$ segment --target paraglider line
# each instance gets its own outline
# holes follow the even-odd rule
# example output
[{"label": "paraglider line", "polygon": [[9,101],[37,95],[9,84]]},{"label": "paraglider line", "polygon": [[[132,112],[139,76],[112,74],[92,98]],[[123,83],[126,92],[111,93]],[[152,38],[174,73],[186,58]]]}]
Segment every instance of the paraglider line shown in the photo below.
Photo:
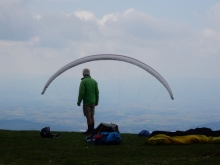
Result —
[{"label": "paraglider line", "polygon": [[[148,109],[151,104],[158,98],[160,93],[161,93],[162,89],[162,88],[161,86],[160,90],[153,100],[147,105],[145,109]],[[139,114],[142,115],[144,111],[144,110]]]},{"label": "paraglider line", "polygon": [[[126,73],[123,78],[121,82],[120,79],[120,75],[119,78],[119,83],[120,87],[119,85],[119,91],[117,100],[116,111],[116,115],[118,111],[119,102],[119,98],[121,93],[122,84],[123,84],[128,72],[129,68],[128,66],[127,69]],[[118,71],[119,73],[119,70]]]},{"label": "paraglider line", "polygon": [[[136,96],[136,97],[133,102],[132,105],[129,110],[128,113],[129,115],[129,113],[131,110],[131,109],[134,105],[134,104],[136,101],[141,92],[142,91],[144,91],[140,89],[142,89],[142,85],[144,77],[144,73],[142,79],[138,93]],[[127,115],[122,125],[124,125],[124,124],[128,117],[128,115]]]}]

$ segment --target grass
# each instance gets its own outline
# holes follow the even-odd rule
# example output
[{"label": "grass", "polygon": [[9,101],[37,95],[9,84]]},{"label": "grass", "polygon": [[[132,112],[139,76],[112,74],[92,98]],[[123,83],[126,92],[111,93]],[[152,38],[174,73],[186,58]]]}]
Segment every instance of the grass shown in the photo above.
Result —
[{"label": "grass", "polygon": [[42,164],[49,165],[51,164],[56,165],[134,165],[200,165],[220,165],[220,144],[202,144],[180,145],[154,145],[146,144],[147,138],[145,137],[139,137],[135,134],[121,134],[122,142],[118,145],[95,145],[85,141],[85,136],[78,132],[55,132],[60,133],[61,137],[57,139],[53,138],[46,139],[40,137],[39,131],[16,131],[0,130],[0,165],[44,165]]}]

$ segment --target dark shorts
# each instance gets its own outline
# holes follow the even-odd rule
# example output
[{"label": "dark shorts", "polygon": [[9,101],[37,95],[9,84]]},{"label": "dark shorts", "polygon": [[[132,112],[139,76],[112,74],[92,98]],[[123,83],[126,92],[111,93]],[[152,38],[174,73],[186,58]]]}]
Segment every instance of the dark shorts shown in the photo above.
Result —
[{"label": "dark shorts", "polygon": [[95,112],[95,105],[89,105],[83,104],[83,110],[84,116],[94,116]]}]

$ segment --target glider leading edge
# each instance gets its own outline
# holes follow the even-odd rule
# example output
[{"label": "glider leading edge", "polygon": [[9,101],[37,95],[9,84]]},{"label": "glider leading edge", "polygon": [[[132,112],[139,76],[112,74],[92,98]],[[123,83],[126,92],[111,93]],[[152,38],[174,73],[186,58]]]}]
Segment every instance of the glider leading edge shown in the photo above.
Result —
[{"label": "glider leading edge", "polygon": [[92,55],[81,58],[70,63],[61,68],[56,72],[52,75],[46,83],[41,94],[43,95],[50,84],[53,80],[61,74],[69,69],[81,64],[88,62],[100,60],[112,60],[123,61],[137,66],[143,69],[149,73],[153,76],[159,81],[160,81],[167,90],[169,93],[172,100],[174,99],[171,89],[166,81],[159,73],[149,66],[142,62],[130,57],[122,55],[110,54],[99,54],[97,55]]}]

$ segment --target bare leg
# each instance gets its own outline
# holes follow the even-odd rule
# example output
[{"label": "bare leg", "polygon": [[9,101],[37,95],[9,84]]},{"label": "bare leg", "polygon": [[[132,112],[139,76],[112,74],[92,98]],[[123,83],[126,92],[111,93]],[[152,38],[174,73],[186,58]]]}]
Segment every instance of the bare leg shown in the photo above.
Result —
[{"label": "bare leg", "polygon": [[93,123],[94,119],[94,118],[90,116],[86,116],[87,120],[87,124],[90,125]]},{"label": "bare leg", "polygon": [[96,123],[95,122],[95,120],[93,116],[91,118],[92,120],[92,124]]}]

